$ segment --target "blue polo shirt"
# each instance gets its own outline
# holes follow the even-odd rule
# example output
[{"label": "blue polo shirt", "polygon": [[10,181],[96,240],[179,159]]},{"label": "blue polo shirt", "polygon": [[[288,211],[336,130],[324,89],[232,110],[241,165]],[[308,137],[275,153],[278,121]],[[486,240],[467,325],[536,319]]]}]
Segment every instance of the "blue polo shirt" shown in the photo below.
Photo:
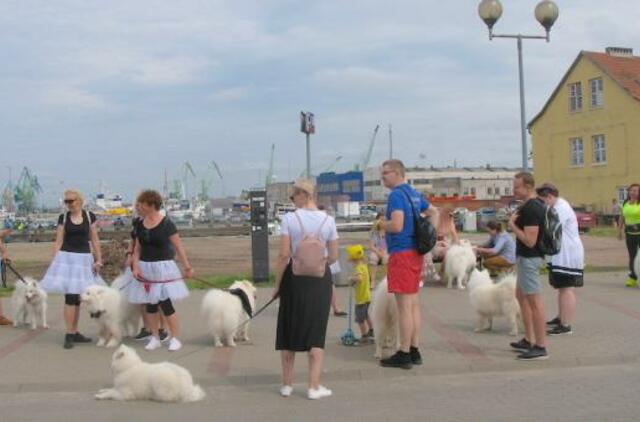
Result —
[{"label": "blue polo shirt", "polygon": [[386,213],[386,219],[390,221],[392,212],[398,210],[404,212],[404,223],[402,231],[397,233],[391,233],[387,232],[385,236],[389,254],[396,253],[413,249],[417,249],[414,227],[413,214],[413,210],[405,192],[411,197],[415,208],[418,212],[422,212],[429,208],[429,203],[409,185],[407,183],[403,183],[392,190],[388,198]]}]

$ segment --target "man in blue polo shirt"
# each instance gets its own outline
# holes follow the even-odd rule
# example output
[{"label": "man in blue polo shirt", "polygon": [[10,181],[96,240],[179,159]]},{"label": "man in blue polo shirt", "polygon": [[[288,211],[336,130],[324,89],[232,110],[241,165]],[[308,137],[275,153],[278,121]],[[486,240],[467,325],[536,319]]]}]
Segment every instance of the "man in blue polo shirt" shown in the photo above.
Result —
[{"label": "man in blue polo shirt", "polygon": [[382,170],[382,179],[385,186],[391,190],[388,200],[385,219],[381,224],[386,233],[386,239],[389,255],[387,278],[388,282],[388,291],[395,294],[398,311],[400,338],[400,349],[391,357],[381,360],[381,366],[409,369],[414,365],[418,365],[422,363],[421,355],[419,351],[419,336],[421,325],[421,315],[419,297],[419,285],[423,262],[423,255],[418,254],[414,228],[414,211],[420,213],[424,212],[432,217],[432,221],[436,221],[437,213],[435,207],[430,207],[427,201],[410,186],[405,181],[405,168],[401,160],[388,160],[383,163]]}]

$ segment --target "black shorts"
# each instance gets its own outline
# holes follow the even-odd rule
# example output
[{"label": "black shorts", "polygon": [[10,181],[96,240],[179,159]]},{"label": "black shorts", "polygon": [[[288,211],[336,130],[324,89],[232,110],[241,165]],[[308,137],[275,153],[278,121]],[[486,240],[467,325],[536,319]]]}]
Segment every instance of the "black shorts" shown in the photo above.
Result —
[{"label": "black shorts", "polygon": [[582,271],[575,271],[575,274],[570,274],[566,272],[555,271],[550,266],[548,267],[549,273],[549,282],[552,287],[556,289],[575,287],[583,287],[584,279]]},{"label": "black shorts", "polygon": [[361,323],[365,322],[368,315],[368,310],[370,303],[366,303],[362,304],[356,304],[355,307],[355,319],[356,323]]}]

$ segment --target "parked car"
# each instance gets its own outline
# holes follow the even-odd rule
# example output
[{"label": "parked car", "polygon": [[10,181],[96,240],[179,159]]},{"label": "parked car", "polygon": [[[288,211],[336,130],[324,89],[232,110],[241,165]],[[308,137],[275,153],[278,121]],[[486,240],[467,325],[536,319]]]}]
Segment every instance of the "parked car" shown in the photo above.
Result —
[{"label": "parked car", "polygon": [[596,227],[597,222],[597,218],[595,214],[586,210],[586,208],[582,207],[572,207],[575,213],[577,218],[579,231],[583,232],[587,232],[592,228]]}]

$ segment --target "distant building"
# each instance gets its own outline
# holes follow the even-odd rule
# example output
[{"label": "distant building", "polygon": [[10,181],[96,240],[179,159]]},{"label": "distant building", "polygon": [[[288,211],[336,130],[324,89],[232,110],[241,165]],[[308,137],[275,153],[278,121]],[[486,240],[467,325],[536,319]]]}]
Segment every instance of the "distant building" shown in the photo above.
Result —
[{"label": "distant building", "polygon": [[626,186],[640,180],[640,172],[636,166],[640,161],[640,57],[634,56],[631,48],[607,48],[605,53],[581,51],[560,82],[542,109],[528,125],[532,138],[535,177],[538,182],[551,181],[558,186],[561,194],[573,204],[584,206],[598,212],[611,212],[612,198],[624,199]]},{"label": "distant building", "polygon": [[[513,194],[512,189],[513,177],[520,170],[515,168],[493,167],[488,165],[484,167],[472,167],[456,168],[452,167],[438,168],[434,167],[426,168],[407,168],[405,177],[408,183],[425,196],[451,197],[458,196],[472,196],[480,200],[499,199],[504,196],[509,196]],[[364,173],[364,201],[386,201],[389,191],[382,185],[380,167],[369,167]]]},{"label": "distant building", "polygon": [[344,173],[336,173],[332,172],[320,174],[316,180],[318,203],[326,206],[335,209],[338,202],[344,202],[348,201],[359,202],[364,202],[364,193],[363,172],[359,171],[352,171]]}]

